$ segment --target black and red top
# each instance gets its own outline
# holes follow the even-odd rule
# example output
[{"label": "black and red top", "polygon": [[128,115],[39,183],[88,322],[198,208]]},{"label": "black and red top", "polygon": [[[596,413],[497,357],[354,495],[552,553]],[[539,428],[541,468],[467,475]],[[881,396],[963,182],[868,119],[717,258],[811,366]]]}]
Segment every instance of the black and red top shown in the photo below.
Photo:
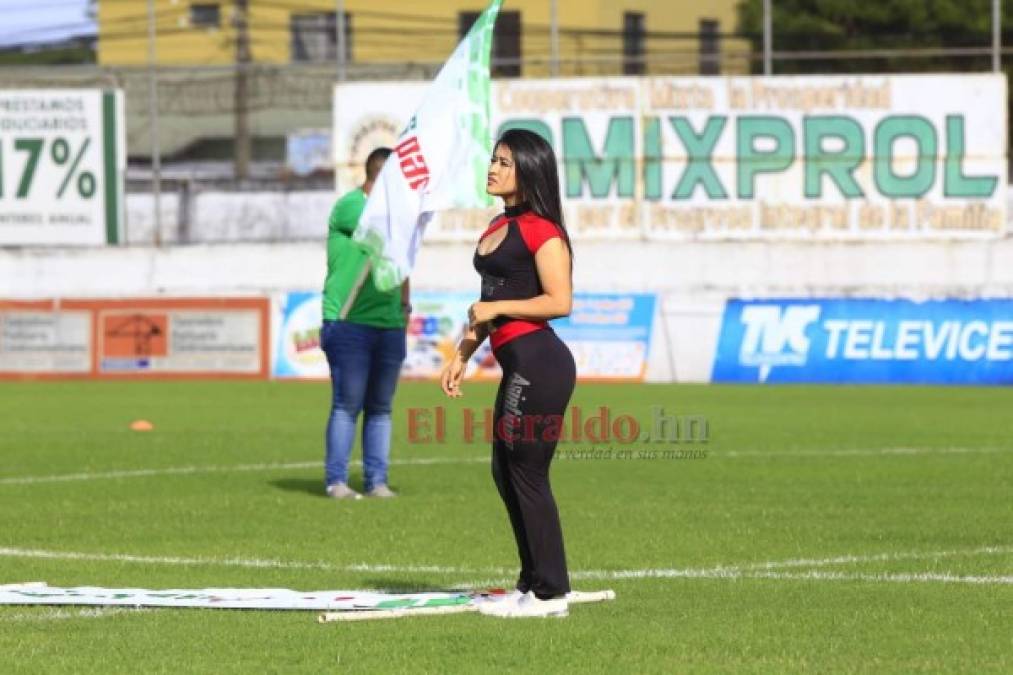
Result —
[{"label": "black and red top", "polygon": [[[478,241],[503,227],[508,227],[507,235],[498,246],[486,255],[481,255],[476,248],[473,262],[482,279],[481,292],[481,301],[522,300],[533,298],[543,293],[535,262],[535,254],[544,243],[553,238],[563,236],[559,226],[537,215],[525,204],[509,207],[492,221]],[[490,341],[494,350],[514,339],[528,333],[548,328],[548,321],[529,321],[501,315],[491,322]]]}]

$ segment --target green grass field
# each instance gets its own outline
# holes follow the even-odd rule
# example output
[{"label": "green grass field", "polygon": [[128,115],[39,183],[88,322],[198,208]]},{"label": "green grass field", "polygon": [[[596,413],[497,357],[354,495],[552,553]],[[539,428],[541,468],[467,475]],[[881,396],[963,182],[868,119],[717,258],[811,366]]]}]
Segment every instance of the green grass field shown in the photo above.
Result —
[{"label": "green grass field", "polygon": [[[580,385],[574,403],[590,411],[601,404],[648,421],[650,405],[663,405],[669,414],[703,414],[709,421],[709,443],[678,447],[707,450],[705,459],[560,459],[552,471],[575,589],[615,589],[616,602],[574,606],[566,620],[502,620],[472,614],[319,625],[315,613],[174,609],[100,611],[78,608],[0,607],[0,670],[7,672],[631,672],[1012,672],[1013,663],[1013,389]],[[339,503],[323,498],[319,464],[329,390],[325,383],[109,383],[0,383],[0,582],[45,581],[52,585],[162,588],[279,587],[306,590],[343,589],[435,590],[512,581],[516,559],[507,520],[489,474],[486,445],[459,440],[460,407],[484,408],[492,401],[493,386],[467,383],[462,401],[446,403],[433,384],[404,382],[398,392],[391,483],[401,498]],[[409,445],[406,407],[448,405],[448,442]],[[156,424],[150,433],[130,432],[127,424],[140,417]]]}]

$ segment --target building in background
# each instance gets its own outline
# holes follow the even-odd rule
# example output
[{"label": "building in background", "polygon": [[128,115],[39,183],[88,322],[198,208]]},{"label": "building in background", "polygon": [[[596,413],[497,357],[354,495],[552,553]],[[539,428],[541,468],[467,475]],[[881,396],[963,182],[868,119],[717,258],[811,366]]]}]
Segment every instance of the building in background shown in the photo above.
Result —
[{"label": "building in background", "polygon": [[[145,165],[152,150],[151,131],[158,129],[160,151],[168,161],[227,162],[233,153],[238,101],[246,100],[253,159],[273,164],[264,175],[275,175],[288,147],[307,148],[306,139],[331,125],[332,94],[338,68],[335,7],[345,6],[345,72],[349,80],[429,80],[487,0],[293,0],[152,0],[157,18],[157,69],[149,69],[147,0],[88,0],[98,29],[97,64],[36,68],[28,64],[90,60],[90,48],[84,55],[0,53],[0,84],[3,88],[118,87],[127,93],[127,145],[133,165]],[[669,0],[506,0],[497,28],[493,67],[497,77],[549,78],[551,7],[556,8],[561,76],[648,75],[724,75],[762,72],[763,0],[713,0],[703,3]],[[790,3],[772,2],[775,74],[978,72],[991,69],[991,11],[988,2],[965,3],[964,12],[865,12],[861,2],[835,9],[814,2],[799,10]],[[1013,3],[1002,4],[1005,26],[1013,20]],[[157,101],[149,97],[151,73],[157,76]],[[250,60],[251,68],[233,67],[240,60]],[[239,73],[250,75],[242,90]],[[153,108],[159,111],[157,125],[151,117]]]},{"label": "building in background", "polygon": [[[306,145],[299,139],[331,126],[332,89],[339,72],[336,0],[230,0],[222,1],[153,0],[157,39],[159,132],[161,152],[169,167],[232,176],[234,157],[249,156],[249,172],[266,177],[304,177],[305,162],[293,162],[289,149]],[[715,0],[705,3],[650,0],[556,0],[559,76],[740,74],[749,72],[750,43],[734,37],[736,0]],[[345,56],[342,72],[351,80],[430,80],[486,4],[486,0],[383,0],[344,0]],[[146,1],[107,1],[98,3],[98,66],[104,81],[111,72],[127,93],[129,151],[133,164],[143,166],[150,156],[148,11]],[[543,78],[552,76],[552,3],[548,0],[507,0],[499,16],[493,50],[493,77]]]},{"label": "building in background", "polygon": [[[748,48],[744,42],[725,37],[735,31],[735,0],[713,0],[706,3],[648,0],[558,0],[560,74],[714,74],[749,71],[742,54]],[[337,59],[336,0],[234,0],[221,2],[173,0],[156,0],[157,56],[159,64],[198,66],[228,65],[236,61],[244,12],[252,62],[266,64],[335,63]],[[484,7],[482,0],[385,0],[382,4],[365,0],[345,0],[345,51],[349,64],[417,63],[440,64]],[[511,0],[504,4],[497,26],[494,53],[496,77],[549,76],[551,4],[548,0]],[[105,66],[144,65],[148,58],[146,5],[142,2],[100,2],[98,62]]]}]

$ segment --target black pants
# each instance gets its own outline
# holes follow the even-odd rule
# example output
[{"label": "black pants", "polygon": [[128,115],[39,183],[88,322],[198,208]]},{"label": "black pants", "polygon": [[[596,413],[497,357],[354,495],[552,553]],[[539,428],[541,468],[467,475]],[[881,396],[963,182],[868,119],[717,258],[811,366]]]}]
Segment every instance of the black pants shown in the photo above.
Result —
[{"label": "black pants", "polygon": [[503,372],[495,404],[492,473],[499,492],[506,506],[517,544],[521,567],[517,588],[523,592],[532,591],[541,599],[564,594],[570,591],[559,515],[549,482],[549,469],[562,425],[562,419],[575,385],[576,368],[570,351],[551,329],[544,329],[518,337],[501,346],[495,353]]}]

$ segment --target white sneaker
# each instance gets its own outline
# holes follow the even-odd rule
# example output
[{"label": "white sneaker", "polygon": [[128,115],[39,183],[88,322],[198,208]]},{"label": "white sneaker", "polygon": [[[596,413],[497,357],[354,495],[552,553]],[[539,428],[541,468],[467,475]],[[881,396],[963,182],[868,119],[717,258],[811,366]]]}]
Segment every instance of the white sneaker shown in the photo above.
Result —
[{"label": "white sneaker", "polygon": [[520,599],[528,594],[528,592],[523,592],[515,589],[509,594],[498,593],[487,595],[483,595],[480,599],[478,603],[481,612],[483,607],[493,605],[501,606],[510,605],[515,605]]},{"label": "white sneaker", "polygon": [[522,592],[515,588],[510,594],[504,595],[497,595],[490,597],[483,598],[479,605],[479,612],[484,614],[497,615],[501,614],[508,607],[515,607],[520,600],[528,595],[530,592]]},{"label": "white sneaker", "polygon": [[517,600],[512,602],[507,600],[485,603],[479,606],[479,612],[486,615],[504,618],[522,618],[545,617],[564,618],[568,616],[568,604],[565,597],[555,598],[544,600],[538,599],[532,592],[520,596]]},{"label": "white sneaker", "polygon": [[392,498],[398,495],[385,484],[380,484],[365,494],[366,497],[379,498]]},{"label": "white sneaker", "polygon": [[350,499],[357,500],[362,498],[361,494],[352,489],[345,483],[340,482],[331,485],[326,488],[326,492],[329,497],[336,499]]},{"label": "white sneaker", "polygon": [[529,595],[530,591],[526,592],[522,592],[515,588],[512,592],[501,599],[490,601],[490,604],[504,605],[506,604],[515,605],[523,598]]}]

